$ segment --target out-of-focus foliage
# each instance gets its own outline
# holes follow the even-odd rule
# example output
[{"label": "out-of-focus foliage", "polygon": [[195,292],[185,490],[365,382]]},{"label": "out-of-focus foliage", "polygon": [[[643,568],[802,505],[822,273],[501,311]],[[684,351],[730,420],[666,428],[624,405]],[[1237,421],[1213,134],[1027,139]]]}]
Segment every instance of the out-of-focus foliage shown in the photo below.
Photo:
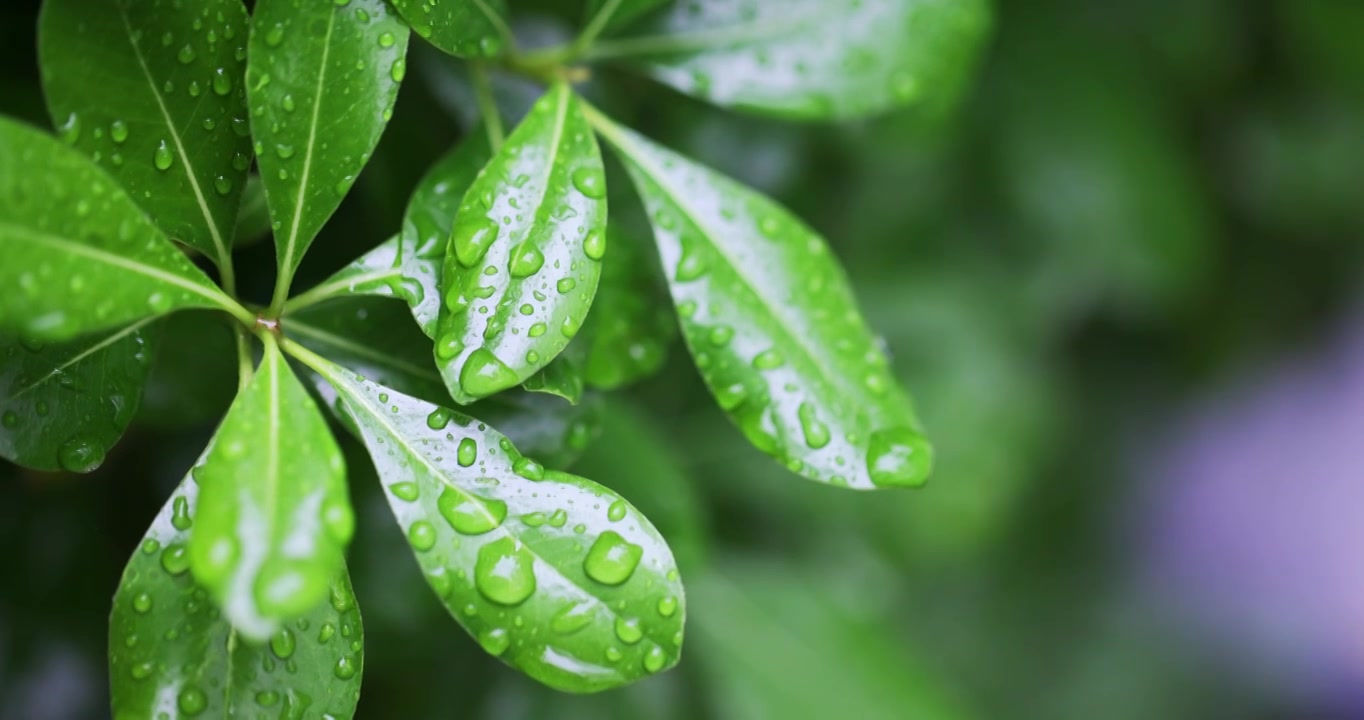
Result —
[{"label": "out-of-focus foliage", "polygon": [[[677,669],[621,691],[586,698],[553,694],[494,662],[444,614],[391,521],[361,448],[343,436],[359,523],[348,564],[366,622],[366,670],[358,717],[444,717],[454,696],[471,716],[492,718],[787,717],[823,710],[928,718],[1299,718],[1335,707],[1330,697],[1257,682],[1163,622],[1128,583],[1130,537],[1121,521],[1135,492],[1151,480],[1135,471],[1175,408],[1240,369],[1298,346],[1341,313],[1359,286],[1364,250],[1364,9],[1349,0],[998,0],[984,63],[958,100],[843,125],[785,125],[717,109],[624,72],[601,70],[582,87],[588,98],[615,118],[795,208],[846,265],[856,295],[936,446],[936,473],[920,491],[866,496],[796,481],[736,434],[675,342],[662,369],[610,402],[583,435],[578,471],[637,502],[673,548],[689,584],[691,640]],[[0,469],[0,718],[99,717],[108,703],[104,659],[109,592],[151,519],[194,458],[156,453],[165,446],[203,447],[214,414],[155,423],[147,410],[92,478]],[[366,169],[297,272],[299,289],[320,282],[400,229],[406,199],[431,164],[464,136],[473,94],[447,58],[414,46],[398,109]],[[0,6],[0,113],[44,122],[33,39],[37,3]],[[144,407],[173,407],[157,388],[209,399],[231,376],[206,359],[201,377],[163,377],[154,361]],[[515,11],[547,39],[567,38],[584,13],[580,2],[524,0]],[[275,251],[263,243],[238,250],[239,286],[248,300],[268,302]],[[496,89],[506,111],[529,109],[522,87],[499,80]]]}]

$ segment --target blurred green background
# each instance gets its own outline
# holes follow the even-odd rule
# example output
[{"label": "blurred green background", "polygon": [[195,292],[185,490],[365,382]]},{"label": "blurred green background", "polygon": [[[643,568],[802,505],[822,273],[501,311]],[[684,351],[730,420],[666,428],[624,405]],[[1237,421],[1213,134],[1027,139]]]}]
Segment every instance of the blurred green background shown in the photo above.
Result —
[{"label": "blurred green background", "polygon": [[[359,447],[347,447],[360,528],[349,555],[368,633],[361,718],[1364,718],[1364,642],[1364,611],[1305,619],[1353,641],[1356,655],[1314,654],[1312,643],[1255,640],[1255,623],[1202,624],[1160,572],[1181,546],[1152,550],[1162,503],[1184,501],[1158,490],[1183,476],[1158,460],[1186,441],[1181,418],[1215,393],[1253,399],[1261,383],[1239,381],[1321,348],[1357,313],[1364,242],[1364,2],[1343,0],[997,0],[993,38],[954,102],[839,126],[784,124],[722,112],[620,71],[600,69],[583,90],[617,118],[774,196],[821,231],[845,263],[870,322],[881,334],[939,449],[936,475],[923,491],[858,494],[801,481],[749,446],[713,404],[679,344],[660,375],[605,402],[601,433],[574,470],[624,493],[662,528],[678,554],[690,601],[687,645],[680,668],[617,693],[577,698],[542,690],[482,653],[427,591]],[[235,383],[226,335],[189,316],[170,328],[138,424],[92,476],[43,475],[0,464],[0,719],[106,717],[105,622],[122,566],[165,497],[196,457]],[[316,282],[397,230],[407,196],[429,162],[461,137],[475,110],[459,64],[414,41],[411,69],[384,142],[299,271],[298,288]],[[38,2],[0,3],[0,111],[47,127],[33,41]],[[524,36],[546,42],[572,36],[580,2],[512,0]],[[269,242],[239,252],[244,294],[264,301],[274,276]],[[1364,545],[1339,549],[1322,571],[1363,604]],[[504,77],[497,92],[512,115],[534,98],[534,87]],[[629,228],[636,204],[616,171],[611,213]],[[1226,503],[1214,496],[1184,526],[1218,522]],[[1335,471],[1364,486],[1364,462]],[[1352,493],[1355,517],[1364,518],[1364,487]],[[1349,417],[1364,433],[1364,402]]]}]

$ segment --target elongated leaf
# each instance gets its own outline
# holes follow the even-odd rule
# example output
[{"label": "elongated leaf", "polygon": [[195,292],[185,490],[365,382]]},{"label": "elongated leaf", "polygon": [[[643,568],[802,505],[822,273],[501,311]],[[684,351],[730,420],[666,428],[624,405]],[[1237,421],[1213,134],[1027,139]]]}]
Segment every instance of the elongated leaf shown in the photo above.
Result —
[{"label": "elongated leaf", "polygon": [[355,526],[345,483],[344,461],[323,416],[289,368],[272,339],[266,342],[264,357],[249,386],[237,398],[222,423],[203,463],[194,472],[203,492],[202,514],[187,550],[196,579],[208,589],[233,625],[246,637],[263,641],[285,622],[301,616],[325,597],[329,582],[343,565],[343,553]]},{"label": "elongated leaf", "polygon": [[550,470],[521,455],[503,435],[471,418],[367,382],[321,358],[289,349],[323,376],[337,392],[337,400],[358,426],[386,489],[386,495],[432,587],[454,616],[490,653],[547,685],[568,691],[591,692],[618,686],[673,665],[680,653],[685,612],[683,592],[669,548],[650,523],[618,495],[588,480]]},{"label": "elongated leaf", "polygon": [[505,0],[392,0],[392,5],[421,37],[446,53],[466,57],[491,57],[500,53],[510,33],[506,23],[507,8]]},{"label": "elongated leaf", "polygon": [[485,133],[474,130],[454,149],[437,162],[424,176],[408,203],[401,234],[375,248],[296,300],[305,305],[315,299],[341,294],[396,296],[408,303],[422,331],[434,338],[440,303],[440,271],[451,229],[462,196],[491,155]]},{"label": "elongated leaf", "polygon": [[89,472],[99,467],[109,449],[118,440],[137,411],[159,334],[149,318],[119,330],[48,346],[25,345],[17,341],[0,342],[0,457],[32,469]]},{"label": "elongated leaf", "polygon": [[601,397],[589,392],[576,405],[547,393],[520,392],[513,390],[497,394],[470,406],[469,412],[506,435],[518,450],[550,467],[561,469],[569,468],[602,433]]},{"label": "elongated leaf", "polygon": [[585,379],[591,386],[605,390],[617,389],[653,375],[661,369],[667,357],[668,347],[676,337],[677,327],[670,308],[655,284],[653,267],[644,267],[645,260],[634,239],[621,236],[617,231],[608,230],[608,243],[612,248],[611,256],[604,260],[596,303],[600,308],[591,318],[593,331],[585,365]]},{"label": "elongated leaf", "polygon": [[930,470],[932,453],[908,400],[887,369],[888,362],[862,318],[843,271],[822,238],[773,201],[596,114],[593,121],[625,161],[648,210],[686,342],[711,392],[755,446],[812,480],[859,489],[922,484]]},{"label": "elongated leaf", "polygon": [[234,249],[241,249],[255,245],[266,237],[271,230],[268,206],[265,196],[264,187],[259,175],[252,174],[247,177],[236,219]]},{"label": "elongated leaf", "polygon": [[199,487],[187,476],[157,515],[140,546],[131,556],[114,600],[109,629],[109,657],[113,715],[117,718],[248,717],[351,718],[358,698],[363,667],[363,626],[348,574],[342,566],[327,587],[329,597],[318,602],[293,623],[272,636],[268,644],[256,644],[239,635],[214,605],[207,591],[193,582],[186,549],[198,510]]},{"label": "elongated leaf", "polygon": [[604,22],[604,28],[615,28],[624,27],[650,11],[668,4],[672,0],[588,0],[589,22],[597,21],[604,10],[611,13]]},{"label": "elongated leaf", "polygon": [[585,344],[575,342],[549,364],[522,383],[522,388],[530,392],[549,394],[560,398],[572,404],[577,404],[582,398],[585,387],[584,352],[573,352],[578,348],[587,348]]},{"label": "elongated leaf", "polygon": [[412,323],[407,309],[402,303],[390,298],[358,296],[340,298],[310,307],[290,316],[283,322],[287,335],[306,347],[376,382],[404,393],[432,401],[448,402],[448,395],[431,358],[432,342]]},{"label": "elongated leaf", "polygon": [[221,266],[230,256],[236,214],[251,154],[243,80],[249,17],[241,0],[187,0],[175,3],[116,0],[92,3],[85,0],[45,0],[39,20],[39,55],[44,91],[50,113],[68,142],[87,154],[116,179],[168,236],[195,247]]},{"label": "elongated leaf", "polygon": [[382,0],[350,0],[344,3],[301,0],[259,0],[255,7],[247,73],[247,92],[251,115],[251,130],[275,234],[277,256],[282,278],[290,279],[312,240],[338,206],[375,147],[391,113],[405,69],[408,30]]},{"label": "elongated leaf", "polygon": [[75,150],[63,146],[49,135],[0,117],[0,259],[0,284],[7,289],[0,296],[0,330],[37,340],[61,340],[86,332],[127,325],[142,318],[181,308],[202,307],[242,310],[171,244],[116,183]]},{"label": "elongated leaf", "polygon": [[594,56],[629,58],[653,77],[681,91],[722,106],[791,119],[847,119],[953,94],[981,45],[990,16],[985,0],[697,0],[678,3],[646,23],[638,37],[600,44]]},{"label": "elongated leaf", "polygon": [[452,230],[442,277],[443,304],[440,315],[435,355],[453,399],[465,404],[523,382],[560,354],[584,322],[598,283],[601,259],[605,250],[606,190],[600,152],[570,88],[558,83],[538,102],[466,192]]}]

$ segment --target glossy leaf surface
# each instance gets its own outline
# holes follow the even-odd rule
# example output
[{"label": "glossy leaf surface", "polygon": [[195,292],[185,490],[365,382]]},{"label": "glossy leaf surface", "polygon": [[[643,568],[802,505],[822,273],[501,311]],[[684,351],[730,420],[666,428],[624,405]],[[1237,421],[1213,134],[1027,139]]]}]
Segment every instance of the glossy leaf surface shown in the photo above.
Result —
[{"label": "glossy leaf surface", "polygon": [[445,388],[431,358],[432,342],[412,322],[407,308],[398,300],[382,297],[355,296],[339,298],[307,308],[284,320],[285,334],[306,347],[378,383],[410,395],[433,401],[448,402]]},{"label": "glossy leaf surface", "polygon": [[535,458],[546,466],[561,469],[569,468],[601,434],[601,398],[588,392],[576,405],[552,394],[511,390],[480,401],[469,408],[470,413],[510,438],[518,451]]},{"label": "glossy leaf surface", "polygon": [[453,399],[465,404],[521,383],[555,358],[582,327],[597,287],[605,247],[606,189],[600,153],[573,92],[561,83],[541,98],[471,185],[456,216],[442,273],[443,302],[436,339],[435,355]]},{"label": "glossy leaf surface", "polygon": [[440,272],[454,218],[464,193],[490,157],[486,134],[475,129],[453,150],[440,159],[423,177],[409,201],[405,214],[401,234],[373,249],[300,298],[327,297],[338,294],[355,294],[395,296],[407,302],[417,323],[428,336],[434,337],[440,305]]},{"label": "glossy leaf surface", "polygon": [[638,37],[601,44],[596,56],[628,58],[661,82],[718,105],[784,118],[812,120],[853,118],[928,99],[940,93],[951,93],[981,44],[989,19],[988,5],[982,0],[695,0],[677,3],[645,24]]},{"label": "glossy leaf surface", "polygon": [[0,341],[0,457],[31,469],[88,472],[97,469],[137,412],[159,335],[149,318],[122,329],[52,345],[25,344],[14,340]]},{"label": "glossy leaf surface", "polygon": [[312,718],[351,718],[359,695],[363,665],[363,626],[349,578],[343,566],[328,586],[328,595],[264,643],[253,643],[238,635],[216,607],[207,591],[194,583],[186,550],[197,516],[199,487],[187,476],[163,507],[127,564],[113,604],[109,629],[109,664],[114,718],[265,717]]},{"label": "glossy leaf surface", "polygon": [[0,117],[0,259],[0,284],[7,288],[0,296],[0,329],[26,338],[56,341],[107,328],[125,326],[145,317],[187,307],[236,307],[233,303],[153,225],[128,195],[87,158],[48,135]]},{"label": "glossy leaf surface", "polygon": [[583,350],[588,346],[579,342],[570,344],[558,357],[522,383],[522,388],[530,392],[548,394],[562,399],[572,404],[576,404],[581,401],[585,389],[584,364],[585,359]]},{"label": "glossy leaf surface", "polygon": [[196,248],[221,265],[231,252],[235,217],[251,154],[243,87],[249,17],[241,0],[190,0],[178,3],[117,0],[93,3],[82,0],[47,0],[43,5],[39,31],[40,66],[47,106],[64,139],[89,156],[115,178],[168,236]]},{"label": "glossy leaf surface", "polygon": [[755,446],[812,480],[859,489],[921,485],[931,468],[931,448],[922,433],[909,401],[888,370],[888,361],[860,314],[845,275],[823,239],[786,210],[757,192],[597,116],[599,130],[620,151],[646,205],[686,342],[712,394]]},{"label": "glossy leaf surface", "polygon": [[683,591],[669,548],[648,520],[615,493],[585,479],[550,470],[520,454],[504,436],[476,420],[365,381],[317,357],[303,358],[333,386],[339,403],[361,431],[394,512],[430,584],[453,615],[487,651],[550,687],[577,692],[593,692],[618,686],[670,667],[679,658],[685,610]]},{"label": "glossy leaf surface", "polygon": [[592,316],[592,333],[585,363],[585,379],[591,386],[605,390],[620,388],[659,372],[667,358],[667,350],[677,334],[677,326],[671,308],[654,282],[654,268],[645,266],[646,259],[633,238],[624,237],[612,230],[607,231],[612,254],[604,260],[597,298],[598,312]]},{"label": "glossy leaf surface", "polygon": [[329,583],[343,565],[343,553],[355,526],[348,496],[343,459],[323,416],[285,361],[272,340],[250,384],[233,403],[195,477],[202,490],[202,511],[187,551],[196,579],[210,591],[233,625],[246,637],[262,641],[286,622],[302,616],[326,596]]},{"label": "glossy leaf surface", "polygon": [[257,244],[269,234],[271,229],[268,206],[265,196],[263,183],[258,175],[252,174],[247,177],[236,219],[234,248],[240,249]]},{"label": "glossy leaf surface", "polygon": [[604,22],[604,28],[616,28],[625,26],[638,19],[646,13],[668,4],[671,0],[588,0],[589,17],[595,22],[604,11],[611,13]]},{"label": "glossy leaf surface", "polygon": [[260,0],[255,7],[247,73],[248,100],[251,112],[251,130],[275,234],[278,263],[283,276],[290,278],[314,237],[339,204],[369,158],[390,116],[406,68],[407,28],[382,0],[350,0],[344,3],[297,0]]},{"label": "glossy leaf surface", "polygon": [[418,35],[446,53],[464,57],[490,57],[498,54],[503,49],[506,36],[510,34],[506,22],[507,9],[505,0],[392,0],[392,4]]}]

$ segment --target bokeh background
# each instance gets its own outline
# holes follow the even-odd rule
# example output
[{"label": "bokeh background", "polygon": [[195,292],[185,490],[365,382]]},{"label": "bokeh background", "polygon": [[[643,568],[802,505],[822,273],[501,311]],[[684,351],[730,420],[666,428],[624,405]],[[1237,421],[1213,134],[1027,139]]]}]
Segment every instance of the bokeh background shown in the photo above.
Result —
[{"label": "bokeh background", "polygon": [[[359,718],[1364,718],[1364,79],[1364,2],[1341,0],[998,0],[992,38],[953,102],[839,126],[790,125],[722,112],[621,72],[600,69],[584,90],[620,119],[775,196],[825,234],[845,265],[939,449],[936,476],[922,491],[855,494],[799,480],[747,445],[710,400],[679,344],[660,375],[601,404],[599,434],[574,469],[624,493],[656,521],[678,551],[690,599],[687,647],[680,668],[622,691],[582,698],[542,690],[482,653],[429,593],[381,498],[363,450],[347,448],[360,524],[350,567],[365,616],[367,656]],[[106,617],[122,567],[165,497],[196,457],[235,386],[226,336],[189,316],[171,326],[137,425],[94,475],[34,474],[0,463],[0,719],[107,717]],[[394,233],[416,179],[468,127],[474,106],[460,66],[415,42],[409,75],[386,139],[299,272],[302,288]],[[34,56],[35,1],[0,3],[0,112],[46,125]],[[514,0],[525,37],[546,43],[572,34],[580,2]],[[239,252],[246,295],[265,299],[273,276],[269,242]],[[509,115],[527,106],[535,88],[506,78],[496,88]],[[612,219],[638,212],[619,172],[613,176]]]}]

